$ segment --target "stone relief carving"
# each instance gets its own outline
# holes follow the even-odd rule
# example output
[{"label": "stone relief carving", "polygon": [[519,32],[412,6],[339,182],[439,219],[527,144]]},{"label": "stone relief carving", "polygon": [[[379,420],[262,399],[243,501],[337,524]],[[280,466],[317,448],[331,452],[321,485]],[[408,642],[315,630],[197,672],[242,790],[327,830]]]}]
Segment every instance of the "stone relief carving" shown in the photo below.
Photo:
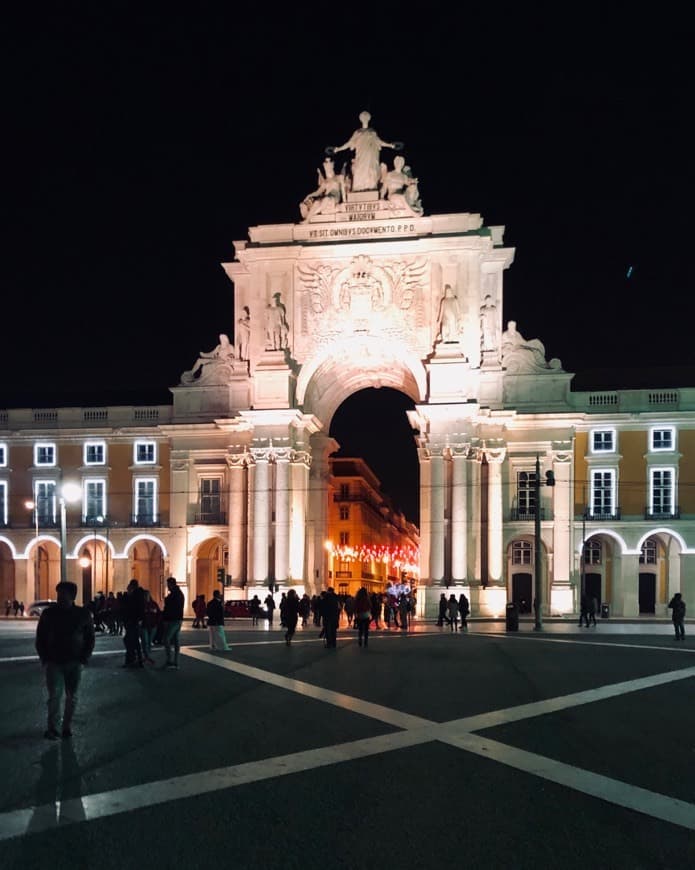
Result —
[{"label": "stone relief carving", "polygon": [[354,131],[350,139],[342,145],[335,147],[330,145],[325,151],[331,158],[335,154],[345,150],[350,150],[355,153],[350,165],[349,178],[347,189],[354,191],[360,191],[377,190],[380,174],[379,156],[381,148],[390,148],[396,150],[402,150],[402,143],[388,142],[382,140],[374,129],[369,126],[371,116],[369,112],[363,111],[359,116],[361,127]]},{"label": "stone relief carving", "polygon": [[561,362],[557,357],[547,361],[545,355],[545,348],[541,341],[537,339],[526,340],[517,330],[515,321],[509,321],[501,339],[501,353],[503,367],[511,374],[526,374],[554,372],[562,371]]},{"label": "stone relief carving", "polygon": [[410,167],[406,166],[404,158],[399,155],[394,158],[394,170],[388,171],[385,163],[381,163],[380,199],[387,199],[392,208],[409,210],[413,215],[421,216],[424,212],[420,199],[417,179],[413,177]]},{"label": "stone relief carving", "polygon": [[199,357],[192,369],[181,373],[181,383],[186,385],[195,384],[222,384],[227,383],[230,377],[234,372],[234,349],[227,335],[220,333],[218,345],[210,352],[200,352]]},{"label": "stone relief carving", "polygon": [[281,292],[275,292],[270,303],[266,306],[266,350],[283,350],[288,347],[289,329],[286,313],[286,306],[281,302]]}]

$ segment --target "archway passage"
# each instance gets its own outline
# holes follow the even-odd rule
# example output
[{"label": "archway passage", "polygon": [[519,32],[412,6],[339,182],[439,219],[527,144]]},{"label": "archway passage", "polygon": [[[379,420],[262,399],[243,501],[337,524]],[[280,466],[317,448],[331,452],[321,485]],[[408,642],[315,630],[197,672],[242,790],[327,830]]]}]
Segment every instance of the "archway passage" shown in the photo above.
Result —
[{"label": "archway passage", "polygon": [[164,571],[164,556],[161,546],[153,540],[137,540],[129,550],[130,578],[137,579],[141,587],[149,590],[152,597],[160,603],[164,600],[166,593]]},{"label": "archway passage", "polygon": [[215,537],[206,540],[201,543],[194,554],[195,576],[195,596],[202,595],[207,603],[211,598],[215,589],[225,591],[217,579],[217,573],[219,569],[223,569],[226,576],[225,543],[222,538]]},{"label": "archway passage", "polygon": [[341,445],[335,457],[362,457],[381,482],[383,492],[393,500],[394,506],[401,509],[410,522],[419,523],[419,470],[417,452],[412,429],[407,417],[407,411],[414,409],[414,402],[400,391],[389,388],[378,389],[368,388],[353,394],[342,403],[333,416],[330,427],[330,435]]}]

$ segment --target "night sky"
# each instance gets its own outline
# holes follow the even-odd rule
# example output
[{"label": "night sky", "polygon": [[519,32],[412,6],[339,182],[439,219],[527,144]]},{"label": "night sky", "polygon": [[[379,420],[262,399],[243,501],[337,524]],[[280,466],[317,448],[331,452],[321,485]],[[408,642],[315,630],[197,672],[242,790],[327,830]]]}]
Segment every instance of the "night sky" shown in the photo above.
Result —
[{"label": "night sky", "polygon": [[[169,402],[169,389],[221,332],[233,333],[232,287],[219,264],[233,258],[233,241],[246,239],[249,225],[298,221],[297,203],[314,187],[325,146],[346,141],[366,107],[381,138],[404,141],[404,155],[418,177],[425,213],[479,212],[487,225],[505,225],[505,243],[517,252],[505,279],[504,321],[515,318],[525,338],[539,338],[575,377],[575,388],[695,385],[692,343],[694,270],[691,243],[693,173],[691,36],[684,22],[661,6],[640,14],[633,5],[613,4],[615,11],[576,16],[569,7],[483,4],[453,11],[433,3],[412,13],[397,5],[337,7],[196,4],[186,7],[99,3],[6,12],[3,52],[4,187],[3,326],[0,344],[0,406],[49,406],[66,403]],[[366,457],[413,519],[413,445],[408,443],[402,466],[384,443],[410,440],[402,412],[408,402],[383,390],[380,397],[354,397],[338,412],[332,431],[348,452],[366,454],[364,420],[376,407],[384,415],[379,445]]]}]

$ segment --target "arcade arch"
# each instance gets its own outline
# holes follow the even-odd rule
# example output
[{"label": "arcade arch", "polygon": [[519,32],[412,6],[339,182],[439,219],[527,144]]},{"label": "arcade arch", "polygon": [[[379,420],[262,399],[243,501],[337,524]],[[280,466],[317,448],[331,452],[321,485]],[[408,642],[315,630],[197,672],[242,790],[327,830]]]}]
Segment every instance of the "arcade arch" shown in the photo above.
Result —
[{"label": "arcade arch", "polygon": [[203,595],[206,602],[210,600],[215,589],[222,589],[217,580],[217,572],[218,568],[224,568],[226,576],[228,561],[228,553],[227,544],[224,539],[218,536],[214,536],[203,541],[194,548],[192,555],[192,566],[194,581],[191,585],[193,599],[198,595]]}]

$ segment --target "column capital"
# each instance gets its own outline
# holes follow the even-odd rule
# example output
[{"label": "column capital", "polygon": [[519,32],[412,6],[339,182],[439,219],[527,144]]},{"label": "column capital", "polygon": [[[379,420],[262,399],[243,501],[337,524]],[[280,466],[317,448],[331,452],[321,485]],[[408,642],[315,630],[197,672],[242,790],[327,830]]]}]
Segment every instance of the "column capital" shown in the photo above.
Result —
[{"label": "column capital", "polygon": [[248,452],[245,452],[237,454],[229,454],[226,458],[227,463],[230,468],[243,468],[251,464],[251,458]]},{"label": "column capital", "polygon": [[273,454],[273,449],[270,447],[255,447],[250,449],[249,453],[254,463],[265,462],[269,462]]},{"label": "column capital", "polygon": [[555,463],[568,463],[572,461],[573,457],[573,446],[571,441],[551,441],[552,461]]},{"label": "column capital", "polygon": [[298,465],[302,464],[310,468],[312,459],[310,451],[290,450],[290,460],[293,464]]},{"label": "column capital", "polygon": [[501,464],[505,458],[507,450],[506,445],[501,444],[494,442],[486,442],[483,448],[484,454],[486,459],[489,464]]}]

